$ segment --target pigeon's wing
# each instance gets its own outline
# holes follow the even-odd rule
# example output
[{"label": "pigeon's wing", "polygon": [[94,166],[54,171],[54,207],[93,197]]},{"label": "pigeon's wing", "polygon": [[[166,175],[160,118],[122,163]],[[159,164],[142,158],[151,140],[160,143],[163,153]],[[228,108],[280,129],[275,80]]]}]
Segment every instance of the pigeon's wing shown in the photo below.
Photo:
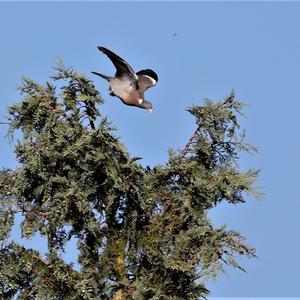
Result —
[{"label": "pigeon's wing", "polygon": [[122,77],[127,76],[131,78],[132,79],[137,80],[137,76],[134,72],[130,65],[123,59],[108,49],[104,47],[97,47],[99,50],[109,57],[109,58],[112,62],[116,68],[116,72],[115,76],[118,77]]},{"label": "pigeon's wing", "polygon": [[145,70],[140,70],[140,71],[136,73],[139,79],[138,81],[139,89],[142,93],[148,89],[149,88],[155,86],[158,80],[158,76],[157,75],[153,70],[149,69],[143,69]]},{"label": "pigeon's wing", "polygon": [[154,79],[147,75],[139,75],[137,71],[138,79],[138,83],[139,91],[142,93],[144,93],[147,89],[156,85],[156,81]]}]

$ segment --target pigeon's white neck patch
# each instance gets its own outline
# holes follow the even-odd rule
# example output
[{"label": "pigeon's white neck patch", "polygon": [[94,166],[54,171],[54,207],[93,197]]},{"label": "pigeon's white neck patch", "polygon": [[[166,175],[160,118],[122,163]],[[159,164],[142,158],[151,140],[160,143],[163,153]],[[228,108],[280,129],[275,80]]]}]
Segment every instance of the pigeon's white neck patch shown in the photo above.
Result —
[{"label": "pigeon's white neck patch", "polygon": [[153,85],[155,85],[157,83],[156,80],[151,77],[147,75],[142,75],[150,79],[151,80]]}]

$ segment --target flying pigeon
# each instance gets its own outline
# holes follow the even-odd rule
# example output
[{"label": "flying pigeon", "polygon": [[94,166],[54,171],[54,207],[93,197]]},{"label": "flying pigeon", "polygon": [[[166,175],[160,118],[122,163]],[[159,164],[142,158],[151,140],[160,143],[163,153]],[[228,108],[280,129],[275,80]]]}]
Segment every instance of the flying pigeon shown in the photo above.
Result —
[{"label": "flying pigeon", "polygon": [[123,59],[108,49],[103,47],[97,47],[100,51],[107,55],[114,65],[116,69],[116,73],[114,77],[104,75],[97,72],[91,72],[103,78],[109,82],[110,95],[118,97],[124,104],[132,106],[136,106],[145,109],[152,113],[152,103],[144,99],[144,92],[149,88],[155,86],[158,80],[158,76],[153,70],[149,69],[145,69],[135,73],[130,65]]}]

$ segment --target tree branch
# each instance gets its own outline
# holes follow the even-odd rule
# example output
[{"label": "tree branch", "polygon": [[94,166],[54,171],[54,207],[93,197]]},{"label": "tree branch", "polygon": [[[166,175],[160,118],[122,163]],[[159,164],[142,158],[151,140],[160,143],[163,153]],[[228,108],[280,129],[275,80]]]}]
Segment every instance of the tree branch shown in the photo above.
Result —
[{"label": "tree branch", "polygon": [[188,152],[190,147],[197,135],[200,129],[199,125],[195,131],[192,136],[187,143],[181,153],[181,158],[184,158],[187,153]]}]

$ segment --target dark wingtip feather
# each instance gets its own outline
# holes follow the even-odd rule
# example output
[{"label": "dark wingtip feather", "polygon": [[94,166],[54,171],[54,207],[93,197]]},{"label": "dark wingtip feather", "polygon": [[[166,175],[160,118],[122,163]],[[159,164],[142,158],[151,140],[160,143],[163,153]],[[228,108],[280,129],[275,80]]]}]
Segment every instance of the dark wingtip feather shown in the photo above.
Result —
[{"label": "dark wingtip feather", "polygon": [[116,57],[116,54],[111,51],[110,50],[106,48],[101,46],[97,46],[97,47],[99,51],[104,53],[105,54],[109,56],[110,55],[115,55]]},{"label": "dark wingtip feather", "polygon": [[106,48],[101,46],[97,46],[98,50],[102,52],[103,52],[107,49]]}]

